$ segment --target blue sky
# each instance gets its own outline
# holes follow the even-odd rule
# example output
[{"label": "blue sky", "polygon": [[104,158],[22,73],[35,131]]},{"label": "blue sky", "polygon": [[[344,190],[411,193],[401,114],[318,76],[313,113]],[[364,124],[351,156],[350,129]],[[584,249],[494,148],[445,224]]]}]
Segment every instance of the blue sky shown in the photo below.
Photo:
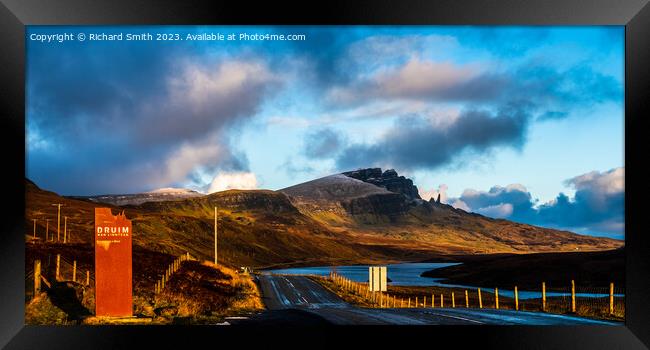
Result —
[{"label": "blue sky", "polygon": [[[623,238],[624,158],[624,44],[623,27],[360,26],[356,27],[67,27],[29,26],[27,36],[27,176],[41,187],[68,195],[141,192],[163,187],[187,187],[209,192],[231,188],[281,188],[326,175],[362,167],[394,168],[401,174],[413,178],[423,197],[441,195],[445,202],[469,211],[588,234]],[[183,38],[189,33],[260,33],[305,34],[304,41],[90,41],[41,42],[30,39],[36,34],[67,33],[177,33]]]}]

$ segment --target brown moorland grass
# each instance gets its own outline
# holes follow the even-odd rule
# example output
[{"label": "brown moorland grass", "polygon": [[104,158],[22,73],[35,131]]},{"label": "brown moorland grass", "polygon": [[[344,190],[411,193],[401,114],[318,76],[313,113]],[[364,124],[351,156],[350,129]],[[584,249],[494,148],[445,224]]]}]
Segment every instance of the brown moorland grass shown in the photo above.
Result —
[{"label": "brown moorland grass", "polygon": [[396,222],[382,218],[363,218],[359,221],[342,213],[326,215],[346,215],[338,220],[321,220],[322,211],[317,207],[310,210],[295,207],[285,195],[277,191],[257,190],[229,190],[191,199],[130,205],[120,207],[62,196],[39,188],[26,179],[25,230],[27,241],[33,237],[33,224],[32,219],[36,219],[37,240],[44,240],[48,218],[50,238],[55,232],[57,215],[52,203],[63,203],[62,215],[69,216],[67,227],[72,236],[71,243],[93,243],[94,207],[110,207],[114,213],[124,211],[133,222],[133,243],[151,250],[176,256],[187,252],[200,259],[209,260],[213,253],[212,239],[214,206],[219,206],[219,227],[220,261],[230,266],[249,266],[256,269],[306,263],[313,265],[370,263],[374,261],[414,261],[428,259],[437,255],[574,251],[614,249],[623,245],[622,241],[576,235],[570,233],[488,218],[460,211],[447,206],[438,208],[434,213],[428,213],[416,208],[404,215]]},{"label": "brown moorland grass", "polygon": [[[177,272],[173,274],[162,292],[156,295],[154,291],[155,284],[175,257],[168,254],[150,251],[139,246],[133,246],[133,293],[134,315],[143,318],[153,319],[153,323],[172,323],[176,322],[197,323],[212,323],[220,321],[226,316],[235,316],[253,312],[263,308],[259,291],[249,275],[241,274],[230,268],[220,265],[216,267],[209,262],[185,261]],[[99,320],[93,317],[95,304],[94,297],[94,270],[93,247],[87,244],[57,244],[27,243],[26,248],[26,300],[26,324],[58,324],[62,325],[84,323],[99,324],[116,322],[109,320]],[[33,292],[33,262],[37,259],[41,260],[43,274],[52,284],[53,288],[42,287],[44,292],[34,297]],[[71,271],[69,264],[61,264],[61,276],[64,281],[58,282],[54,281],[56,254],[61,254],[62,261],[77,261],[78,283],[71,282]],[[91,271],[91,286],[85,286],[85,271]]]},{"label": "brown moorland grass", "polygon": [[256,285],[248,274],[241,274],[229,268],[208,262],[184,261],[177,272],[172,275],[162,292],[154,296],[154,311],[158,317],[172,318],[175,323],[212,323],[222,321],[225,316],[234,316],[249,315],[264,308],[261,299],[260,293]]},{"label": "brown moorland grass", "polygon": [[31,325],[66,325],[71,323],[68,320],[68,315],[62,310],[53,304],[47,294],[48,293],[40,293],[27,303],[25,307],[25,323]]}]

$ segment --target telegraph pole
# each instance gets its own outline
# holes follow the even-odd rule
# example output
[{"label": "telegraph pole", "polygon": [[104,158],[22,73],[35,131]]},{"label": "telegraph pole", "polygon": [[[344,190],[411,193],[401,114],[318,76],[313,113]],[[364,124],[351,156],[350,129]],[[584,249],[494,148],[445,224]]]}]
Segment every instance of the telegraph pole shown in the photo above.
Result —
[{"label": "telegraph pole", "polygon": [[46,219],[46,229],[45,242],[47,242],[49,238],[49,221],[52,219]]},{"label": "telegraph pole", "polygon": [[66,243],[67,239],[67,218],[69,217],[65,216],[64,217],[64,238],[63,243]]},{"label": "telegraph pole", "polygon": [[34,223],[33,230],[33,238],[36,239],[36,223],[37,219],[32,219]]},{"label": "telegraph pole", "polygon": [[214,264],[217,265],[217,207],[214,207]]},{"label": "telegraph pole", "polygon": [[58,211],[57,228],[57,242],[59,242],[60,236],[60,218],[61,206],[64,204],[58,203],[56,204],[51,204],[54,206],[58,206]]}]

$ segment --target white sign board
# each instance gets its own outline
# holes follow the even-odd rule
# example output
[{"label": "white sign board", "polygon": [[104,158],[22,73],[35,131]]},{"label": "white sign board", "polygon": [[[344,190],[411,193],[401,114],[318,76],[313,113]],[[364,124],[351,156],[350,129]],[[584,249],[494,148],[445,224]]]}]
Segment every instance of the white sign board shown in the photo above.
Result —
[{"label": "white sign board", "polygon": [[382,291],[387,291],[387,267],[384,266],[380,267],[376,266],[374,267],[369,267],[369,291],[374,292]]}]

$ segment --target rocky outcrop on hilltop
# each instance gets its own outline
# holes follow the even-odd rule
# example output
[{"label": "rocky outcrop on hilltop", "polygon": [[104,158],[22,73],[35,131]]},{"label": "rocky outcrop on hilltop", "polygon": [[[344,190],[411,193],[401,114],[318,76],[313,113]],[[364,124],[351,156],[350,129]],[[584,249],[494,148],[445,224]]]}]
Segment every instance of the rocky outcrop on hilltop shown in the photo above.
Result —
[{"label": "rocky outcrop on hilltop", "polygon": [[414,185],[412,180],[398,174],[394,169],[389,169],[383,172],[381,168],[366,168],[342,173],[342,174],[386,189],[391,192],[402,194],[410,199],[421,199],[417,187]]},{"label": "rocky outcrop on hilltop", "polygon": [[347,213],[358,219],[357,221],[368,224],[383,222],[397,222],[415,205],[413,201],[406,200],[403,195],[391,192],[383,194],[374,194],[363,197],[355,198],[345,201],[339,202]]},{"label": "rocky outcrop on hilltop", "polygon": [[382,173],[381,169],[366,169],[353,172],[332,175],[283,189],[279,191],[290,197],[293,204],[306,214],[321,218],[338,222],[350,222],[354,221],[367,224],[380,223],[398,222],[415,206],[428,205],[424,200],[416,200],[417,190],[410,180],[398,176],[396,172],[391,170]]}]

